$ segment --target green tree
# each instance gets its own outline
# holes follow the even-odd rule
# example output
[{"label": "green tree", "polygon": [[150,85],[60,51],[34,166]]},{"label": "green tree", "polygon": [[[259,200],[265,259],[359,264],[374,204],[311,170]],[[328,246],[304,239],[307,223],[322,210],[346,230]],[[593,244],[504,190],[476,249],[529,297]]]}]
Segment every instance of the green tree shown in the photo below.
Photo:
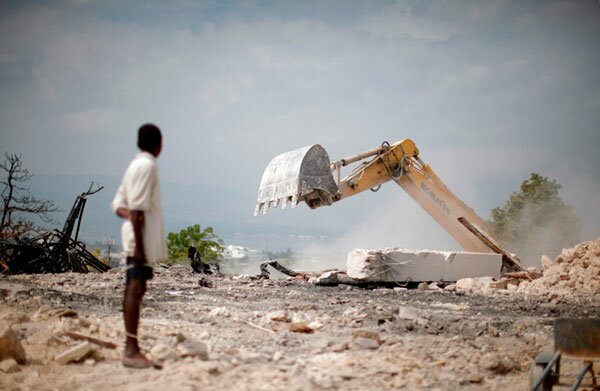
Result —
[{"label": "green tree", "polygon": [[581,225],[578,217],[573,213],[572,208],[563,201],[559,194],[561,187],[555,180],[551,180],[536,173],[532,173],[530,178],[521,183],[520,190],[512,194],[505,204],[492,210],[490,224],[494,233],[501,244],[518,255],[521,259],[530,264],[543,254],[554,256],[558,255],[563,248],[572,246],[580,241],[580,229]]},{"label": "green tree", "polygon": [[212,227],[208,227],[202,230],[200,224],[196,224],[183,229],[178,233],[171,232],[167,236],[167,246],[169,259],[179,261],[187,259],[189,246],[195,246],[201,257],[203,263],[217,263],[220,261],[224,243],[214,231]]}]

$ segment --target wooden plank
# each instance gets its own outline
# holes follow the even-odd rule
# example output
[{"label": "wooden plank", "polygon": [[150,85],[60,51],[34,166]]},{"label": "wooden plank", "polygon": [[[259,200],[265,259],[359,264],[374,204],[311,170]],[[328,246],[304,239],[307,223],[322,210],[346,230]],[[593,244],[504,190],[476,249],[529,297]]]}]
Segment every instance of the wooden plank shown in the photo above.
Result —
[{"label": "wooden plank", "polygon": [[115,349],[119,346],[116,343],[98,338],[88,335],[78,333],[71,331],[64,331],[62,334],[70,337],[76,340],[83,340],[107,348],[111,349]]}]

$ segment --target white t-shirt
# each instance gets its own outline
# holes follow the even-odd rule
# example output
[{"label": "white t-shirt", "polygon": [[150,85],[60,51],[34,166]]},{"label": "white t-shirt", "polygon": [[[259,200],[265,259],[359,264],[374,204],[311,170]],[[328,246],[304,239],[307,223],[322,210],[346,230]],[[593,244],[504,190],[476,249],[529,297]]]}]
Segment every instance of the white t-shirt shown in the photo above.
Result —
[{"label": "white t-shirt", "polygon": [[[147,259],[149,265],[167,258],[166,244],[163,224],[158,167],[155,156],[147,152],[141,152],[132,160],[125,173],[123,179],[112,202],[111,207],[114,213],[120,206],[130,210],[144,211],[143,240]],[[124,256],[133,257],[135,248],[135,239],[133,225],[129,219],[123,223],[121,230],[123,250]]]}]

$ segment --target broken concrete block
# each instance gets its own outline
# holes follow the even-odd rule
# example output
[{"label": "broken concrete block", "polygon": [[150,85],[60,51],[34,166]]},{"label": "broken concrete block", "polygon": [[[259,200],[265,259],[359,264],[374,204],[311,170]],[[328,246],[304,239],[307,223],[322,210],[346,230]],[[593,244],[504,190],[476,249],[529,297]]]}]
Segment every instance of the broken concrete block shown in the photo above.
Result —
[{"label": "broken concrete block", "polygon": [[10,358],[4,360],[0,362],[0,371],[6,373],[11,373],[18,372],[20,369],[17,362],[12,358]]},{"label": "broken concrete block", "polygon": [[85,341],[55,356],[54,360],[58,363],[63,365],[72,362],[76,362],[81,360],[90,354],[93,350],[92,346],[89,342]]},{"label": "broken concrete block", "polygon": [[336,270],[331,270],[325,272],[319,276],[309,279],[309,282],[316,285],[325,286],[333,286],[345,284],[348,285],[355,285],[360,284],[361,281],[351,278],[344,272]]},{"label": "broken concrete block", "polygon": [[0,360],[7,358],[12,358],[16,360],[19,364],[24,364],[26,360],[25,352],[16,334],[9,325],[5,325],[0,328]]},{"label": "broken concrete block", "polygon": [[425,251],[396,248],[387,248],[382,250],[373,250],[355,249],[348,254],[347,261],[347,275],[352,278],[359,279],[363,281],[381,282],[414,281],[457,281],[464,278],[489,276],[499,278],[503,258],[500,254],[486,253]]}]

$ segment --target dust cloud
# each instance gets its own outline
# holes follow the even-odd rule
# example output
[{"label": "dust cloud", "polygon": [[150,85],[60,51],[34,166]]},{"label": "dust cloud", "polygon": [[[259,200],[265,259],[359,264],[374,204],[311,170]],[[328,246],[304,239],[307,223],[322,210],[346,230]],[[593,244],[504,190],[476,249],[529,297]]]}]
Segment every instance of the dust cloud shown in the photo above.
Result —
[{"label": "dust cloud", "polygon": [[358,216],[353,226],[340,236],[326,243],[311,243],[299,250],[299,257],[293,266],[307,270],[320,270],[330,268],[338,268],[345,269],[347,254],[352,250],[358,248],[370,249],[374,248],[397,247],[415,249],[432,249],[448,251],[460,250],[460,246],[415,202],[397,186],[387,186],[387,188],[382,187],[381,193],[374,198],[368,194],[360,195],[357,202],[364,212]]},{"label": "dust cloud", "polygon": [[564,248],[569,248],[582,241],[595,240],[600,237],[600,208],[598,208],[598,196],[600,192],[600,182],[589,176],[575,173],[571,168],[565,166],[557,176],[557,182],[562,185],[558,195],[572,208],[573,213],[579,220],[579,225],[566,216],[548,208],[547,212],[542,219],[533,216],[537,213],[535,205],[526,205],[519,220],[521,227],[522,237],[508,248],[517,254],[525,265],[539,267],[541,255],[546,255],[553,259],[559,255]]},{"label": "dust cloud", "polygon": [[568,248],[573,246],[581,241],[580,234],[580,224],[576,219],[559,212],[548,210],[540,217],[539,206],[531,203],[525,205],[518,219],[518,233],[514,239],[505,243],[505,247],[510,251],[518,255],[524,266],[532,266],[541,267],[540,259],[543,254],[553,258],[559,255],[563,248]]}]

